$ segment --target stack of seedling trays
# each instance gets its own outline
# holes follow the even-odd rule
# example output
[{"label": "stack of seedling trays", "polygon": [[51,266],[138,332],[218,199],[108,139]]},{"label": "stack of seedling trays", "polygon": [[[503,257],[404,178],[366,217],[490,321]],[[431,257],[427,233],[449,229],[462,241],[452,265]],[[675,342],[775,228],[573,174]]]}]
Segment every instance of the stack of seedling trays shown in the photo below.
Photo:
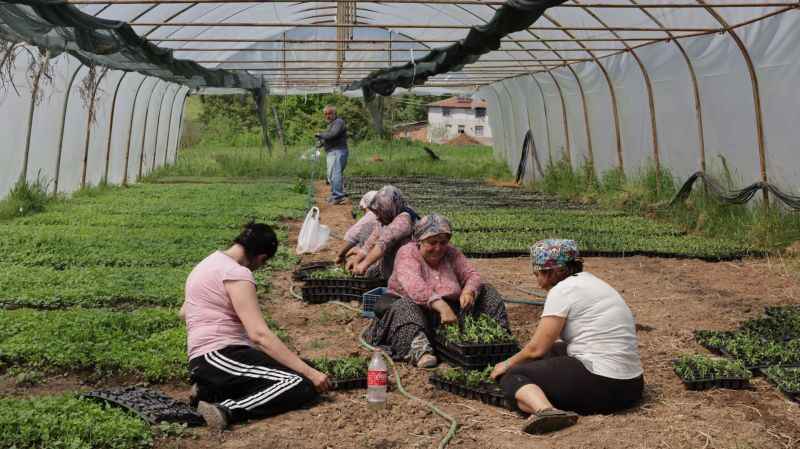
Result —
[{"label": "stack of seedling trays", "polygon": [[328,375],[334,390],[346,390],[363,389],[367,388],[367,377],[368,359],[361,357],[348,357],[337,359],[329,359],[324,357],[309,360],[309,364],[318,370]]},{"label": "stack of seedling trays", "polygon": [[488,365],[493,365],[508,358],[520,350],[512,335],[486,314],[476,318],[467,315],[460,326],[452,325],[440,329],[433,341],[434,348],[439,356],[451,364],[468,369],[483,369]]},{"label": "stack of seedling trays", "polygon": [[303,301],[316,304],[332,301],[361,301],[363,293],[367,292],[375,288],[386,286],[386,280],[353,276],[344,269],[331,265],[319,265],[296,271],[294,278],[305,282],[301,289]]},{"label": "stack of seedling trays", "polygon": [[85,394],[83,397],[126,409],[134,413],[151,425],[157,425],[163,422],[176,423],[181,423],[191,426],[201,426],[205,423],[204,419],[187,404],[173,399],[159,392],[139,387],[124,387],[93,391]]},{"label": "stack of seedling trays", "polygon": [[490,366],[481,371],[475,370],[468,371],[458,368],[450,368],[440,369],[429,377],[429,382],[435,387],[453,394],[469,399],[478,400],[486,404],[513,410],[511,403],[506,399],[500,386],[489,378],[492,367]]}]

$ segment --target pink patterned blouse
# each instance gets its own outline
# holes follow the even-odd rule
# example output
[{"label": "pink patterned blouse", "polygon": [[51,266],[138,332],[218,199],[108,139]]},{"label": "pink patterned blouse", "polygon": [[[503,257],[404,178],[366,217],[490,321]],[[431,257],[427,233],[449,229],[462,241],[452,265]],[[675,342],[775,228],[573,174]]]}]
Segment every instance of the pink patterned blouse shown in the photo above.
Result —
[{"label": "pink patterned blouse", "polygon": [[372,211],[367,211],[365,215],[348,229],[344,237],[345,241],[352,244],[359,245],[359,246],[365,243],[376,227],[381,226],[376,216]]},{"label": "pink patterned blouse", "polygon": [[450,245],[444,257],[436,269],[430,267],[422,257],[416,242],[409,242],[399,249],[396,257],[394,269],[388,283],[389,290],[397,295],[408,298],[420,305],[427,307],[436,299],[454,300],[459,298],[463,290],[470,290],[477,293],[481,285],[480,275],[459,250]]},{"label": "pink patterned blouse", "polygon": [[390,246],[398,244],[401,240],[410,238],[413,231],[414,223],[409,213],[405,212],[399,215],[388,225],[379,225],[374,227],[372,233],[362,247],[365,253],[368,253],[374,245],[378,245],[385,252]]}]

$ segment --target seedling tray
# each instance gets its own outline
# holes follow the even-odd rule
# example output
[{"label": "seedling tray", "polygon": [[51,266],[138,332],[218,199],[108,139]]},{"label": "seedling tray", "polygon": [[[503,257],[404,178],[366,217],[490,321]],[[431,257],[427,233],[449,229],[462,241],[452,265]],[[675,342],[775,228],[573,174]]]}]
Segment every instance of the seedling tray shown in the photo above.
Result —
[{"label": "seedling tray", "polygon": [[768,381],[770,383],[774,386],[788,399],[792,401],[800,403],[800,390],[795,391],[785,390],[781,388],[776,380],[765,371],[761,370],[761,372]]},{"label": "seedling tray", "polygon": [[474,388],[461,384],[450,382],[443,379],[434,373],[429,378],[429,382],[437,388],[468,399],[478,400],[486,404],[513,410],[513,408],[510,403],[505,397],[500,387],[496,385],[490,385],[484,384]]},{"label": "seedling tray", "polygon": [[102,390],[97,390],[84,394],[83,397],[127,409],[152,425],[156,425],[162,422],[177,423],[184,423],[190,426],[201,426],[205,424],[204,419],[186,403],[177,401],[157,391],[136,387],[125,387]]},{"label": "seedling tray", "polygon": [[434,346],[437,354],[442,358],[452,364],[467,369],[483,369],[488,365],[494,365],[508,358],[509,354],[495,353],[497,354],[475,355],[463,355],[451,350],[447,345],[442,344],[438,338],[434,338]]},{"label": "seedling tray", "polygon": [[361,301],[363,293],[370,289],[353,288],[349,287],[319,287],[303,286],[301,289],[303,300],[308,303],[317,304],[335,300],[338,301]]},{"label": "seedling tray", "polygon": [[748,379],[738,378],[730,378],[702,379],[689,381],[681,378],[681,379],[688,390],[705,390],[713,388],[740,389],[750,389],[750,384]]},{"label": "seedling tray", "polygon": [[315,271],[323,270],[329,268],[334,265],[334,262],[328,261],[315,261],[307,263],[301,265],[293,271],[292,276],[294,281],[304,281],[308,279],[309,274]]},{"label": "seedling tray", "polygon": [[770,306],[765,306],[765,315],[772,317],[778,317],[786,313],[800,313],[800,304],[792,304],[794,305]]},{"label": "seedling tray", "polygon": [[378,287],[384,287],[387,285],[387,281],[383,279],[377,279],[357,277],[349,277],[347,278],[311,279],[306,279],[304,283],[304,287],[321,288],[346,288],[354,290],[359,290],[359,295]]},{"label": "seedling tray", "polygon": [[479,344],[457,343],[451,342],[437,336],[438,344],[444,347],[450,352],[462,357],[469,356],[490,356],[497,355],[506,358],[511,356],[519,351],[519,346],[516,341],[510,341],[506,343],[492,344]]},{"label": "seedling tray", "polygon": [[345,390],[366,389],[367,387],[367,377],[357,377],[359,378],[345,379],[332,379],[333,390],[337,390],[341,391]]}]

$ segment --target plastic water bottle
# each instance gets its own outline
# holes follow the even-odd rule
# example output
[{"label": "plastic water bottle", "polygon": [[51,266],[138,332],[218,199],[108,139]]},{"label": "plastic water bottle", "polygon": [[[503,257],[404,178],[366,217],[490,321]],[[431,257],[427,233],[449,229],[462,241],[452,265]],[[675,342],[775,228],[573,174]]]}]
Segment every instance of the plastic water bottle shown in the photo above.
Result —
[{"label": "plastic water bottle", "polygon": [[387,366],[380,351],[374,351],[368,367],[368,376],[367,399],[369,408],[381,408],[385,407],[387,396],[387,383],[388,379],[387,370]]}]

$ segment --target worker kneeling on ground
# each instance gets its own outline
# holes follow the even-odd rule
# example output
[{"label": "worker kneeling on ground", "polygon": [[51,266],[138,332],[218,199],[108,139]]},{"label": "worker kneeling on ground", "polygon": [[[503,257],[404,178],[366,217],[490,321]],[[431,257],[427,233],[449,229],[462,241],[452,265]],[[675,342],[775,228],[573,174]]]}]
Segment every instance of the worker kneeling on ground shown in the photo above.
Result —
[{"label": "worker kneeling on ground", "polygon": [[530,248],[533,268],[540,287],[548,292],[541,319],[531,341],[519,352],[507,360],[496,365],[490,377],[499,379],[507,398],[523,412],[532,414],[524,424],[523,431],[530,433],[543,433],[561,429],[577,422],[578,414],[608,413],[631,407],[641,399],[643,387],[643,372],[639,356],[634,317],[619,293],[605,282],[584,270],[575,241],[551,239],[538,242]]},{"label": "worker kneeling on ground", "polygon": [[356,248],[360,249],[366,242],[372,233],[374,229],[380,226],[379,220],[373,212],[369,210],[369,206],[378,191],[369,191],[363,195],[359,203],[359,207],[364,211],[364,216],[348,229],[344,236],[345,246],[338,252],[336,263],[345,263],[347,254],[351,249]]},{"label": "worker kneeling on ground", "polygon": [[394,358],[408,361],[422,368],[434,367],[437,362],[430,340],[439,324],[450,324],[458,321],[458,315],[471,313],[475,316],[485,314],[494,319],[505,329],[509,328],[507,314],[503,299],[495,289],[488,285],[482,285],[480,276],[461,251],[449,243],[452,233],[449,221],[438,214],[432,214],[419,220],[414,229],[413,241],[406,244],[398,251],[393,272],[388,283],[390,294],[396,297],[388,311],[368,329],[367,336],[372,344],[386,347]]},{"label": "worker kneeling on ground", "polygon": [[185,287],[185,301],[180,312],[187,325],[189,362],[192,380],[197,386],[198,411],[212,429],[221,430],[230,424],[252,418],[261,418],[297,408],[317,397],[318,393],[328,390],[331,385],[327,376],[307,364],[285,346],[266,325],[259,305],[252,271],[262,267],[277,251],[278,243],[275,233],[268,225],[250,222],[227,250],[214,252],[198,264],[189,275]]}]

